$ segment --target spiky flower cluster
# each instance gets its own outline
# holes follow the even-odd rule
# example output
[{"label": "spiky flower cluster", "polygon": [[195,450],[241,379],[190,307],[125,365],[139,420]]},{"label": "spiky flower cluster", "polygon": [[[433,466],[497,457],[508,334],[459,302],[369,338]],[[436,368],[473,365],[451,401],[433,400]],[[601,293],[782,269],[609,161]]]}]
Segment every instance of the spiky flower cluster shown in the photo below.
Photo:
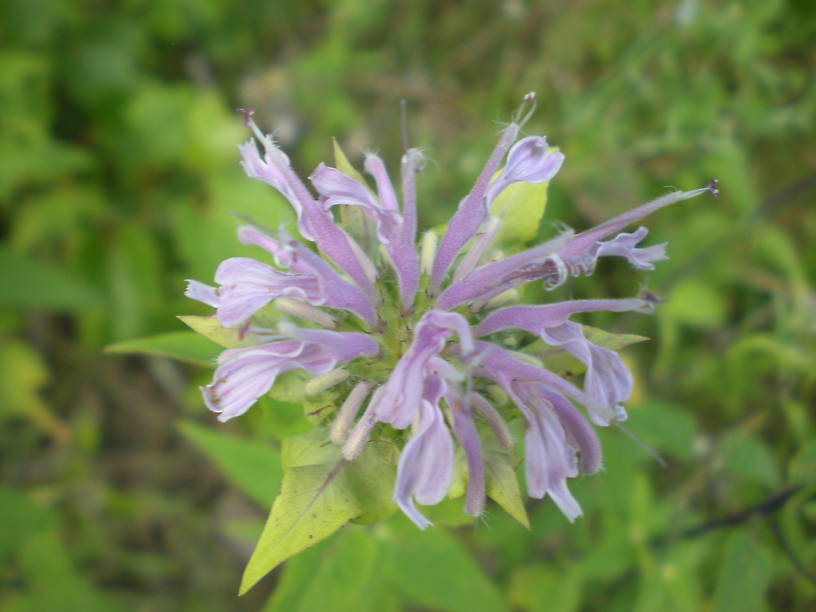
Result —
[{"label": "spiky flower cluster", "polygon": [[[223,328],[239,328],[243,346],[222,352],[212,383],[202,388],[205,404],[224,421],[245,413],[286,371],[303,370],[315,376],[305,387],[312,394],[337,385],[348,393],[333,417],[331,437],[349,461],[360,453],[375,428],[391,428],[403,442],[392,499],[420,529],[432,524],[413,504],[437,505],[449,491],[454,471],[454,437],[467,461],[466,512],[476,517],[484,510],[485,490],[482,450],[485,436],[493,436],[508,450],[515,443],[505,419],[509,410],[519,410],[525,421],[525,479],[530,497],[550,497],[571,522],[582,510],[567,488],[567,479],[597,471],[601,464],[600,440],[574,404],[583,405],[592,424],[604,427],[627,419],[623,404],[632,392],[633,378],[615,351],[592,343],[571,316],[594,311],[653,311],[654,299],[649,294],[627,299],[572,300],[541,305],[516,305],[519,285],[540,280],[548,290],[562,285],[571,276],[592,274],[600,257],[621,256],[637,269],[648,270],[665,257],[665,244],[638,248],[648,231],[643,226],[628,234],[619,231],[658,209],[708,191],[716,195],[715,184],[691,191],[670,193],[579,234],[566,229],[545,243],[503,259],[490,250],[502,220],[490,215],[493,202],[511,183],[547,183],[558,173],[565,156],[539,136],[517,137],[535,107],[535,94],[529,94],[502,134],[470,193],[463,198],[439,243],[432,232],[424,234],[418,253],[415,178],[425,163],[421,150],[408,147],[401,160],[401,206],[381,158],[368,154],[363,167],[374,179],[376,193],[350,172],[320,164],[310,177],[316,196],[298,178],[284,153],[246,117],[263,150],[251,141],[239,147],[247,175],[275,187],[295,208],[299,237],[314,244],[316,251],[281,231],[272,233],[251,224],[238,229],[239,241],[260,247],[272,257],[266,263],[247,258],[228,258],[215,271],[216,288],[191,280],[185,295],[216,308],[217,320]],[[582,390],[529,355],[508,348],[505,330],[522,330],[574,356],[587,367]],[[333,216],[334,206],[354,207],[353,227],[341,228]],[[275,329],[260,324],[259,313],[271,305],[282,319]],[[504,395],[510,409],[494,406],[497,395]]]}]

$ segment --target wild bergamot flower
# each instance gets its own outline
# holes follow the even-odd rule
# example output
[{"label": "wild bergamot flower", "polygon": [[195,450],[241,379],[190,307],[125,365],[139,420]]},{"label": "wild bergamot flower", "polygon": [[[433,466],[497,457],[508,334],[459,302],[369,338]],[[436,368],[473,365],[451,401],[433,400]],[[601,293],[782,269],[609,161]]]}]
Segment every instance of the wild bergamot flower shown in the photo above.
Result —
[{"label": "wild bergamot flower", "polygon": [[[621,256],[637,269],[648,270],[665,257],[665,244],[638,247],[648,232],[643,226],[630,233],[620,231],[660,208],[716,189],[715,182],[697,190],[672,192],[579,234],[566,228],[549,240],[526,251],[504,257],[490,250],[502,220],[490,214],[493,202],[511,183],[547,183],[557,174],[566,157],[540,136],[517,137],[535,108],[535,95],[530,93],[505,129],[470,193],[463,198],[439,243],[432,231],[423,236],[418,254],[415,178],[425,164],[421,149],[408,147],[401,160],[401,203],[380,157],[368,153],[363,167],[373,178],[377,193],[349,173],[320,164],[309,178],[316,197],[293,171],[286,154],[245,115],[263,151],[252,140],[239,147],[247,175],[271,185],[293,205],[300,237],[314,244],[316,251],[281,230],[273,233],[251,224],[238,229],[239,240],[267,251],[266,260],[232,257],[217,267],[214,288],[191,279],[185,295],[214,307],[221,327],[238,329],[244,346],[223,351],[211,383],[202,389],[205,404],[224,421],[242,414],[271,389],[281,373],[299,369],[316,376],[305,387],[315,393],[334,385],[344,385],[348,395],[332,417],[331,440],[341,446],[346,461],[356,458],[376,428],[388,428],[401,446],[393,500],[420,529],[432,524],[413,504],[436,505],[446,496],[454,474],[454,439],[462,449],[467,467],[466,513],[478,517],[486,502],[482,449],[485,436],[493,436],[506,449],[515,444],[505,417],[516,409],[525,421],[524,449],[527,492],[534,498],[549,496],[571,522],[582,512],[568,488],[566,479],[596,472],[601,466],[601,445],[592,427],[575,405],[583,406],[593,425],[604,427],[628,418],[623,405],[634,387],[631,374],[615,351],[593,343],[572,316],[593,311],[652,312],[656,300],[646,292],[635,298],[575,300],[533,305],[516,304],[519,286],[536,280],[553,290],[573,276],[593,274],[599,257]],[[583,389],[546,368],[541,361],[518,347],[506,330],[521,330],[576,357],[586,368]],[[358,207],[354,227],[340,227],[333,213],[334,206]],[[287,318],[271,329],[257,315],[271,303]],[[495,398],[503,394],[505,401],[497,408]]]}]

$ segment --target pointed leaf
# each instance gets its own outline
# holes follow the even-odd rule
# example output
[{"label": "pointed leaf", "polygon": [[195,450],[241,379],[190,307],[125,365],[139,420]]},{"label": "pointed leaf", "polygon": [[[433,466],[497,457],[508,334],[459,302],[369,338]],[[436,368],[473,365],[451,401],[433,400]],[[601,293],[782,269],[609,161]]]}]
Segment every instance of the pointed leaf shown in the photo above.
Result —
[{"label": "pointed leaf", "polygon": [[516,457],[503,450],[495,439],[488,437],[483,443],[483,450],[486,493],[513,518],[529,530],[530,526],[520,489],[515,469],[518,464]]},{"label": "pointed leaf", "polygon": [[[381,520],[396,510],[391,498],[396,467],[382,460],[383,453],[370,444],[353,463],[340,460],[319,464],[290,467],[284,471],[281,490],[273,505],[262,535],[245,570],[239,593],[244,593],[266,574],[286,559],[326,538],[354,518],[366,523]],[[300,460],[306,460],[310,454],[303,453]]]},{"label": "pointed leaf", "polygon": [[123,341],[108,346],[104,349],[106,353],[129,354],[142,354],[169,357],[193,364],[213,367],[220,350],[218,346],[206,338],[191,332],[182,331],[178,332],[171,332],[154,336]]},{"label": "pointed leaf", "polygon": [[356,170],[350,162],[342,149],[336,139],[333,138],[333,150],[335,161],[335,166],[339,171],[357,181],[367,187],[367,184],[365,179],[360,172]]},{"label": "pointed leaf", "polygon": [[99,307],[102,302],[94,289],[88,286],[61,267],[48,263],[36,261],[24,255],[5,248],[0,248],[0,270],[3,270],[3,281],[0,285],[0,306],[7,307],[38,308],[72,311],[85,310]]},{"label": "pointed leaf", "polygon": [[334,463],[296,467],[285,470],[280,493],[274,503],[260,539],[245,569],[238,595],[243,594],[280,563],[297,553],[328,537],[361,512],[356,500],[347,490],[339,476],[347,465],[342,460]]},{"label": "pointed leaf", "polygon": [[748,433],[735,429],[724,436],[717,445],[725,466],[728,471],[744,479],[771,487],[778,486],[780,478],[775,458],[763,440]]},{"label": "pointed leaf", "polygon": [[773,557],[754,537],[750,537],[744,530],[740,530],[731,537],[720,565],[719,577],[714,599],[714,612],[735,610],[746,611],[765,609],[764,602],[764,593],[770,581]]},{"label": "pointed leaf", "polygon": [[376,539],[364,529],[348,528],[328,545],[318,545],[287,563],[280,580],[266,609],[267,612],[309,612],[313,610],[347,610],[379,612],[383,610],[398,610],[396,596],[388,586],[379,579],[378,563],[380,556],[380,547]]},{"label": "pointed leaf", "polygon": [[[353,235],[362,239],[365,246],[370,249],[371,244],[366,244],[366,238],[370,237],[371,229],[371,221],[362,207],[358,206],[340,206],[340,212],[342,225],[350,231]],[[347,158],[336,139],[333,139],[333,146],[336,168],[344,174],[357,181],[371,191],[371,190],[362,174],[354,168]]]},{"label": "pointed leaf", "polygon": [[268,443],[238,437],[216,429],[199,425],[191,421],[185,421],[178,424],[178,428],[185,437],[211,459],[234,485],[265,508],[270,506],[274,501],[282,478],[280,452]]},{"label": "pointed leaf", "polygon": [[471,612],[475,610],[482,612],[505,610],[501,595],[491,580],[487,577],[460,540],[447,530],[434,528],[420,531],[404,517],[400,517],[388,524],[394,528],[383,534],[382,578],[400,590],[409,601],[415,602],[422,608],[455,612]]}]

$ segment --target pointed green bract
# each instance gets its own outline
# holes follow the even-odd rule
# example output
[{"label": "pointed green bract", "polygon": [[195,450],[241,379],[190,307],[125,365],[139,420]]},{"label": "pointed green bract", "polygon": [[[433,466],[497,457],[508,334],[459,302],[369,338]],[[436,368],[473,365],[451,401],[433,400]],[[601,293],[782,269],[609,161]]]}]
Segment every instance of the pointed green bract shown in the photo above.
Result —
[{"label": "pointed green bract", "polygon": [[339,171],[356,180],[367,187],[367,183],[361,173],[355,169],[353,165],[349,161],[336,139],[332,139],[333,145],[333,150],[335,161],[335,166]]},{"label": "pointed green bract", "polygon": [[483,460],[485,479],[485,488],[487,496],[498,504],[513,518],[529,530],[530,526],[529,519],[523,501],[516,473],[518,459],[501,448],[498,442],[492,438],[486,438],[483,443]]},{"label": "pointed green bract", "polygon": [[538,234],[539,226],[546,207],[549,182],[535,184],[523,182],[517,182],[511,184],[501,191],[494,201],[491,207],[491,214],[495,216],[504,217],[494,242],[494,246],[511,245],[516,249],[518,244],[532,241]]},{"label": "pointed green bract", "polygon": [[587,325],[582,325],[584,335],[588,340],[594,344],[614,351],[618,351],[630,345],[650,340],[650,338],[642,335],[623,333],[614,333],[598,328]]},{"label": "pointed green bract", "polygon": [[[387,459],[394,456],[392,452],[370,443],[357,459],[350,463],[342,459],[330,459],[336,451],[328,442],[325,429],[317,429],[284,442],[282,457],[285,468],[281,490],[273,505],[262,535],[245,570],[239,594],[244,593],[281,562],[324,539],[352,520],[363,523],[377,522],[393,513],[397,509],[391,501],[396,466]],[[321,434],[324,444],[319,440]]]},{"label": "pointed green bract", "polygon": [[[364,244],[365,244],[370,233],[370,227],[371,221],[361,207],[357,206],[342,206],[340,209],[340,216],[344,225],[354,234],[360,237]],[[370,191],[368,184],[363,176],[349,161],[336,139],[333,139],[333,150],[335,161],[335,166],[339,171],[363,185]],[[370,248],[370,244],[365,245]]]},{"label": "pointed green bract", "polygon": [[224,328],[218,321],[215,315],[207,316],[187,315],[178,317],[182,322],[198,334],[211,341],[225,348],[234,348],[246,345],[251,346],[254,342],[241,339],[239,328]]},{"label": "pointed green bract", "polygon": [[342,460],[334,463],[288,468],[284,473],[281,490],[272,508],[262,534],[243,574],[239,595],[243,594],[276,566],[293,555],[328,537],[353,518],[361,514],[359,504],[342,485],[341,473],[346,466]]},{"label": "pointed green bract", "polygon": [[[537,340],[526,347],[523,352],[531,354],[540,359],[547,370],[565,379],[570,379],[586,372],[586,366],[562,347],[550,346],[541,340]],[[629,345],[649,340],[649,338],[641,335],[612,333],[586,325],[582,325],[584,336],[595,345],[617,351]]]}]

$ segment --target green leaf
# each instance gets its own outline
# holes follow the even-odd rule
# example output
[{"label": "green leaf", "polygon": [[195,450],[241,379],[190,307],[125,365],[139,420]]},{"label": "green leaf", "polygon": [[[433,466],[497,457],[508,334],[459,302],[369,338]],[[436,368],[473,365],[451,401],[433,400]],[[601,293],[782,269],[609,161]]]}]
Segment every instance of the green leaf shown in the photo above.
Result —
[{"label": "green leaf", "polygon": [[727,433],[720,441],[718,447],[726,469],[734,474],[751,481],[771,487],[777,486],[779,479],[779,473],[774,459],[766,444],[762,440],[739,430]]},{"label": "green leaf", "polygon": [[354,519],[355,523],[363,525],[376,523],[389,517],[398,510],[392,499],[396,476],[396,468],[399,455],[398,449],[390,442],[383,440],[371,440],[358,458],[350,465],[345,474],[347,485],[357,499],[362,512]]},{"label": "green leaf", "polygon": [[25,494],[10,488],[0,486],[0,523],[14,528],[0,529],[0,560],[7,559],[19,551],[28,537],[37,533],[48,530],[56,524],[56,517],[53,511],[36,503]]},{"label": "green leaf", "polygon": [[650,401],[632,408],[630,414],[630,426],[638,437],[657,450],[667,452],[685,460],[692,460],[694,456],[694,441],[697,434],[697,427],[693,412],[665,403],[657,401]]},{"label": "green leaf", "polygon": [[4,279],[0,286],[0,306],[75,311],[97,308],[102,304],[97,292],[85,284],[63,268],[52,264],[38,262],[19,253],[0,247],[0,270],[3,270]]},{"label": "green leaf", "polygon": [[265,508],[270,506],[274,501],[282,478],[281,459],[280,452],[268,443],[242,438],[188,421],[177,424],[180,432],[212,461],[238,489]]},{"label": "green leaf", "polygon": [[[285,469],[281,490],[273,505],[262,535],[244,572],[239,594],[244,593],[266,574],[286,559],[324,539],[353,519],[363,522],[373,522],[381,520],[396,510],[391,498],[395,476],[395,465],[383,460],[384,453],[375,445],[369,445],[353,463],[340,460],[317,464],[305,464]],[[295,453],[298,462],[307,462],[312,457],[319,457],[324,450],[310,443],[303,452]],[[284,446],[284,455],[294,454]]]},{"label": "green leaf", "polygon": [[342,460],[334,463],[290,468],[285,470],[280,493],[274,503],[260,539],[245,569],[238,594],[244,594],[265,575],[286,559],[326,538],[352,519],[362,513],[356,499],[348,493],[341,476],[346,465]]},{"label": "green leaf", "polygon": [[49,381],[49,372],[45,363],[38,353],[25,343],[11,339],[0,345],[0,372],[4,373],[0,380],[0,416],[14,415],[23,416],[29,419],[55,439],[65,441],[71,437],[71,430],[55,416],[49,406],[40,396],[40,391]]},{"label": "green leaf", "polygon": [[496,198],[491,207],[491,215],[503,217],[501,225],[494,242],[495,245],[510,244],[515,247],[520,243],[525,243],[533,239],[537,236],[541,219],[546,207],[549,182],[537,184],[522,182],[516,182],[506,187]]},{"label": "green leaf", "polygon": [[203,366],[213,366],[220,351],[219,347],[209,340],[197,334],[185,331],[167,333],[149,337],[123,341],[115,343],[106,347],[104,352],[120,354],[143,354],[168,357]]},{"label": "green leaf", "polygon": [[89,612],[107,612],[121,609],[99,591],[77,571],[67,553],[67,549],[55,531],[44,531],[28,538],[20,556],[20,569],[27,582],[25,594],[13,600],[5,610],[23,611],[58,610],[81,610]]},{"label": "green leaf", "polygon": [[48,381],[49,376],[47,367],[36,351],[23,342],[15,341],[6,341],[0,348],[0,370],[3,374],[0,378],[0,414],[10,414],[15,413],[24,414],[33,409],[45,409],[45,405],[39,395],[39,391]]},{"label": "green leaf", "polygon": [[800,447],[798,451],[789,464],[789,474],[792,481],[806,481],[812,478],[816,471],[816,440],[810,440]]},{"label": "green leaf", "polygon": [[543,563],[534,564],[515,568],[511,576],[508,599],[513,608],[527,612],[549,612],[553,611],[566,612],[577,609],[581,599],[583,582],[581,574],[580,566],[573,566],[565,572]]},{"label": "green leaf", "polygon": [[475,519],[464,512],[464,501],[461,495],[456,498],[446,497],[438,504],[427,506],[420,506],[419,510],[425,517],[433,523],[434,528],[453,527],[460,527],[474,524]]},{"label": "green leaf", "polygon": [[471,612],[476,609],[482,612],[505,610],[500,593],[491,580],[485,575],[472,556],[459,539],[444,529],[431,528],[421,532],[404,517],[400,516],[388,524],[393,528],[383,533],[382,577],[400,590],[409,601],[416,602],[420,607],[455,612]]},{"label": "green leaf", "polygon": [[518,460],[502,448],[491,436],[483,440],[483,459],[486,494],[498,504],[513,518],[529,530],[530,525],[518,482],[516,471]]},{"label": "green leaf", "polygon": [[714,612],[737,610],[746,612],[763,609],[764,593],[770,581],[772,566],[772,555],[754,538],[750,537],[744,530],[740,530],[730,538],[720,565],[720,571],[714,599]]},{"label": "green leaf", "polygon": [[365,611],[398,610],[396,596],[386,583],[380,580],[379,564],[381,552],[379,543],[366,529],[348,527],[327,546],[314,548],[288,563],[265,611],[270,612],[310,612],[314,610]]},{"label": "green leaf", "polygon": [[680,281],[673,287],[668,300],[659,310],[659,316],[670,318],[687,325],[705,329],[712,329],[721,326],[726,312],[723,295],[708,283],[701,279],[685,279]]},{"label": "green leaf", "polygon": [[257,403],[261,413],[260,425],[264,434],[269,435],[278,440],[282,440],[305,433],[313,429],[313,424],[309,422],[305,416],[303,407],[294,403],[278,401],[268,395],[260,397]]},{"label": "green leaf", "polygon": [[339,447],[330,442],[328,429],[316,427],[305,433],[285,439],[282,444],[281,459],[283,470],[296,467],[324,464],[339,461],[342,457]]}]

